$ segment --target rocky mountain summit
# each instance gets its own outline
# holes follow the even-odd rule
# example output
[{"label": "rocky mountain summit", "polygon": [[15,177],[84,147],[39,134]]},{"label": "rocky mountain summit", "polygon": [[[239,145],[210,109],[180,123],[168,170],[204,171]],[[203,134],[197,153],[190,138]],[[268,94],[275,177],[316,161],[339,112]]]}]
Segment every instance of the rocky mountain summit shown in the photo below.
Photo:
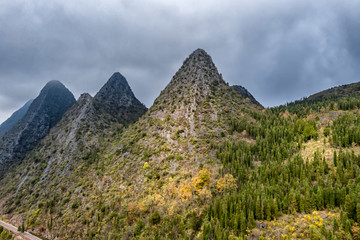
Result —
[{"label": "rocky mountain summit", "polygon": [[5,121],[0,125],[0,138],[7,132],[18,122],[24,117],[28,110],[33,100],[34,99],[31,99],[23,106],[15,112]]},{"label": "rocky mountain summit", "polygon": [[147,111],[147,108],[136,98],[131,89],[126,79],[119,72],[115,72],[108,81],[100,90],[94,97],[95,101],[99,102],[102,106],[108,113],[116,118],[121,122],[126,123],[132,123],[134,122]]},{"label": "rocky mountain summit", "polygon": [[75,99],[73,95],[61,82],[55,80],[47,83],[38,96],[31,104],[28,110],[22,119],[9,131],[3,136],[0,142],[0,178],[6,170],[20,162],[25,155],[35,147],[38,142],[48,134],[50,130],[62,117],[65,112],[75,103]]}]

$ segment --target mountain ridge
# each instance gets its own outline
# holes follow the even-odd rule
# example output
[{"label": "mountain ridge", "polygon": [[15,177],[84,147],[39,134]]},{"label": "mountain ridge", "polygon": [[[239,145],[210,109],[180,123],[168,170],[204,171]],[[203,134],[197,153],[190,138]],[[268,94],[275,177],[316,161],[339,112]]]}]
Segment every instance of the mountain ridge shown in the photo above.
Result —
[{"label": "mountain ridge", "polygon": [[[355,190],[360,154],[357,137],[359,117],[356,106],[348,110],[338,110],[327,105],[326,101],[315,107],[300,105],[304,115],[294,113],[286,107],[266,109],[251,101],[249,92],[243,88],[239,91],[225,82],[209,55],[203,49],[197,49],[186,58],[182,65],[156,99],[148,111],[132,124],[121,124],[114,116],[113,108],[103,109],[101,103],[84,93],[58,124],[20,166],[5,177],[12,184],[0,184],[0,209],[6,218],[18,224],[25,218],[29,227],[38,234],[51,239],[121,239],[216,239],[259,238],[263,236],[275,238],[296,236],[306,238],[321,236],[326,239],[350,230],[356,218],[354,211],[357,201]],[[292,227],[293,221],[296,217],[302,224]],[[336,135],[345,128],[346,134]],[[282,222],[286,221],[289,227],[284,228]]]},{"label": "mountain ridge", "polygon": [[0,138],[7,132],[19,121],[24,117],[33,100],[34,99],[31,99],[23,105],[20,109],[16,110],[13,114],[0,125]]},{"label": "mountain ridge", "polygon": [[32,102],[23,118],[17,122],[10,131],[7,132],[2,138],[0,142],[0,163],[1,161],[0,178],[1,178],[5,171],[22,160],[22,159],[28,152],[32,150],[41,139],[46,136],[49,131],[61,118],[64,113],[75,103],[75,99],[73,95],[63,84],[58,81],[49,81],[43,88],[37,98],[35,98]]},{"label": "mountain ridge", "polygon": [[331,89],[324,90],[317,93],[313,94],[306,98],[304,99],[311,101],[317,101],[329,99],[328,100],[339,98],[355,96],[359,96],[360,94],[360,82],[355,82],[357,83],[345,84],[340,86],[329,88]]}]

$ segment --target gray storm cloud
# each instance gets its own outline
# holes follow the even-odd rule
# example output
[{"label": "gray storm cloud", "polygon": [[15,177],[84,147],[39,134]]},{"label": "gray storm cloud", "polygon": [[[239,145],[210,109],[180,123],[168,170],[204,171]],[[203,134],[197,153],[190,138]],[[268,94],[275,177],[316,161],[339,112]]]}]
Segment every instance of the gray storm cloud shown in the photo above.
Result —
[{"label": "gray storm cloud", "polygon": [[358,29],[360,22],[360,1],[311,0],[235,1],[165,1],[156,0],[148,1],[133,0],[115,1],[104,1],[86,0],[76,1],[14,0],[0,2],[0,123],[31,98],[35,97],[47,81],[54,79],[60,80],[77,96],[85,91],[94,95],[115,71],[120,71],[127,79],[137,97],[149,107],[188,55],[196,48],[203,48],[211,55],[219,70],[230,84],[239,84],[245,87],[265,106],[272,106],[286,103],[327,88],[360,80],[360,33]]}]

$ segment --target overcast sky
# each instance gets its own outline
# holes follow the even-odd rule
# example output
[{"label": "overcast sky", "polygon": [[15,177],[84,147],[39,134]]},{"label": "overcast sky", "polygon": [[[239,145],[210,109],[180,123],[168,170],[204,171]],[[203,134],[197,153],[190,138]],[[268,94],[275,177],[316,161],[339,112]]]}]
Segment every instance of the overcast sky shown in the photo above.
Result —
[{"label": "overcast sky", "polygon": [[235,0],[231,1],[207,0],[181,0],[177,1],[165,0],[36,0],[0,0],[0,123],[28,100],[37,96],[44,85],[50,80],[61,80],[73,93],[77,99],[83,91],[94,95],[115,71],[119,71],[126,77],[136,96],[149,107],[181,65],[184,59],[195,49],[202,48],[210,54],[219,71],[228,83],[245,86],[263,106],[271,106],[283,104],[334,86],[360,81],[360,0]]}]

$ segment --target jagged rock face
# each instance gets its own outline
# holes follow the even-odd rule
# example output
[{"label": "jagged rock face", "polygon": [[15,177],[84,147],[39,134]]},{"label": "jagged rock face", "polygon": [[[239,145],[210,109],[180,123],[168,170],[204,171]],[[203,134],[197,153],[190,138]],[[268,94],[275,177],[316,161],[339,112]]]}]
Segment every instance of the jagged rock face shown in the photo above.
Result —
[{"label": "jagged rock face", "polygon": [[247,89],[239,85],[235,85],[231,87],[233,88],[238,92],[245,98],[249,99],[250,102],[257,105],[261,106],[261,105],[253,96]]},{"label": "jagged rock face", "polygon": [[[77,101],[64,115],[57,125],[51,129],[49,133],[41,142],[32,154],[34,154],[24,160],[30,159],[29,162],[32,162],[31,157],[35,157],[37,159],[42,159],[46,160],[47,167],[41,172],[40,183],[44,181],[50,181],[55,178],[62,177],[70,172],[69,169],[76,164],[76,160],[81,158],[95,148],[98,147],[98,140],[104,133],[104,129],[109,129],[117,120],[110,115],[88,94],[84,92]],[[50,171],[56,172],[57,174],[49,175]]]},{"label": "jagged rock face", "polygon": [[174,76],[171,81],[164,90],[159,97],[160,98],[167,94],[172,94],[175,92],[185,94],[189,91],[193,93],[202,93],[200,97],[205,97],[210,94],[211,94],[211,90],[215,90],[225,84],[225,83],[212,60],[211,56],[201,49],[197,49],[186,59],[181,67]]},{"label": "jagged rock face", "polygon": [[175,74],[170,82],[155,101],[149,112],[152,118],[163,120],[170,116],[175,123],[175,127],[180,129],[182,124],[187,126],[183,129],[186,136],[195,136],[199,134],[199,131],[205,131],[206,126],[210,121],[218,119],[219,107],[220,102],[215,101],[216,95],[222,91],[227,91],[229,88],[218,71],[210,56],[203,49],[197,49],[184,61],[182,66]]},{"label": "jagged rock face", "polygon": [[108,113],[116,118],[121,122],[127,123],[131,123],[136,121],[148,110],[134,95],[126,79],[120,73],[116,72],[112,76],[108,81],[95,96],[94,99],[102,105],[102,106]]},{"label": "jagged rock face", "polygon": [[15,165],[21,161],[25,155],[27,153],[35,147],[38,142],[48,134],[50,130],[62,117],[65,112],[75,103],[75,99],[73,95],[63,84],[58,81],[50,81],[41,91],[38,97],[33,101],[24,117],[8,132],[3,136],[0,142],[0,177],[13,165]]},{"label": "jagged rock face", "polygon": [[0,125],[0,138],[7,132],[18,122],[24,117],[28,110],[33,100],[34,99],[30,99],[25,105],[15,112],[5,121]]}]

